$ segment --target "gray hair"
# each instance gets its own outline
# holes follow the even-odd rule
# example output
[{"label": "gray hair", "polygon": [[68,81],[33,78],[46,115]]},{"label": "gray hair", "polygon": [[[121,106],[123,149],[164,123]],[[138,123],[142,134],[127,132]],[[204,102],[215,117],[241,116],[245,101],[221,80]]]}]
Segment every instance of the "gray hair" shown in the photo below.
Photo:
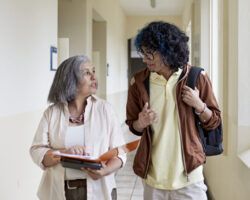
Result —
[{"label": "gray hair", "polygon": [[80,72],[80,65],[89,62],[89,58],[87,56],[83,55],[78,55],[80,56],[74,56],[67,59],[60,64],[58,68],[54,77],[54,79],[49,92],[48,98],[48,102],[56,104],[59,103],[64,103],[69,102],[75,99],[78,84],[81,79]]}]

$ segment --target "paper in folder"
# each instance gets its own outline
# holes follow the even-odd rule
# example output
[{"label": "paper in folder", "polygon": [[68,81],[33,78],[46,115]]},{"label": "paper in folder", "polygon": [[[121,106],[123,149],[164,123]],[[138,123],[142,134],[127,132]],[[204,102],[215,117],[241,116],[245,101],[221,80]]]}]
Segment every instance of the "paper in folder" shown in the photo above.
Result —
[{"label": "paper in folder", "polygon": [[78,155],[72,154],[60,153],[59,151],[54,153],[56,155],[61,157],[61,163],[63,167],[68,168],[78,169],[85,168],[100,169],[102,166],[101,162],[105,162],[112,158],[117,156],[120,155],[125,154],[132,151],[136,149],[140,140],[140,139],[115,148],[114,148],[110,150],[98,157],[87,156],[83,155]]}]

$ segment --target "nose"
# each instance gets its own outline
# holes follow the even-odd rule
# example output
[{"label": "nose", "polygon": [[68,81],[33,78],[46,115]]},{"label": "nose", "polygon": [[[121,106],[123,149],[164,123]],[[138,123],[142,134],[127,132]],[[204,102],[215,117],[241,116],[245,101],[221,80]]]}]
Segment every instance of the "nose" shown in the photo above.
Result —
[{"label": "nose", "polygon": [[96,80],[96,75],[93,71],[93,73],[91,73],[91,80]]},{"label": "nose", "polygon": [[145,56],[144,55],[142,61],[145,63],[149,62],[148,61],[147,57]]}]

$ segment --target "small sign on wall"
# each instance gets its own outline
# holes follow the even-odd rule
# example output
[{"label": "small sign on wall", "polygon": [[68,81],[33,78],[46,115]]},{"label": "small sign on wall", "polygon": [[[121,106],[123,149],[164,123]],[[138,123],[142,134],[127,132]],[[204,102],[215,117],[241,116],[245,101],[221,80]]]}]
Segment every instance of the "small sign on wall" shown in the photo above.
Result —
[{"label": "small sign on wall", "polygon": [[57,55],[57,48],[53,46],[51,46],[50,49],[50,70],[52,71],[56,71],[58,66]]}]

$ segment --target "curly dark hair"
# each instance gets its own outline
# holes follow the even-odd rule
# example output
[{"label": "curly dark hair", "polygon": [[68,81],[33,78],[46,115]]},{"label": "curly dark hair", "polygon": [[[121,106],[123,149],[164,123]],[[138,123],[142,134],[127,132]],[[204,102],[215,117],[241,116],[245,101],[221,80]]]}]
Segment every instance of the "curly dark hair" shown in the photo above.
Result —
[{"label": "curly dark hair", "polygon": [[172,69],[176,70],[186,65],[189,59],[188,36],[176,26],[172,24],[166,22],[160,21],[156,21],[150,23],[140,30],[135,39],[135,45],[138,52],[144,54],[142,47],[146,48],[148,51],[153,52],[157,51],[161,54],[164,64],[168,65]]}]

